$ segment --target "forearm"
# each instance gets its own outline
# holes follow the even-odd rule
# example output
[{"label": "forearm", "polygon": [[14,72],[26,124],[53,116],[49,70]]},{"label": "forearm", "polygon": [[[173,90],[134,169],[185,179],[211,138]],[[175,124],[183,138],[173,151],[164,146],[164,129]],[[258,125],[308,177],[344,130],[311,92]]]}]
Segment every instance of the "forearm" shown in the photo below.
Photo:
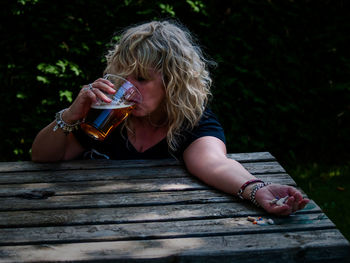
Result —
[{"label": "forearm", "polygon": [[53,129],[57,122],[52,122],[47,126],[39,132],[34,141],[32,147],[32,160],[39,162],[50,162],[62,160],[64,156],[65,152],[65,148],[67,139],[67,135],[60,128],[53,132]]},{"label": "forearm", "polygon": [[[221,158],[213,158],[207,159],[206,164],[199,169],[194,169],[191,173],[206,183],[220,190],[233,195],[237,194],[241,186],[246,182],[252,179],[256,178],[246,170],[241,164],[234,160],[223,157]],[[246,199],[249,199],[249,195],[254,184],[250,184],[244,191],[242,196]]]},{"label": "forearm", "polygon": [[[72,117],[68,109],[62,111],[56,115],[56,120],[51,123],[40,131],[36,137],[33,143],[32,148],[32,160],[36,162],[52,162],[64,160],[68,160],[72,159],[76,157],[83,152],[84,148],[80,145],[71,132],[73,128],[72,129],[72,124],[74,127],[78,125],[77,118]],[[58,125],[58,123],[63,124],[65,126]],[[70,125],[71,127],[67,127]]]},{"label": "forearm", "polygon": [[52,162],[64,160],[69,160],[73,159],[81,154],[85,149],[77,142],[72,133],[66,134],[63,130],[59,128],[53,132],[53,129],[56,124],[55,120],[39,132],[34,141],[32,147],[32,160],[36,162]]},{"label": "forearm", "polygon": [[[248,181],[256,178],[251,174],[238,162],[232,159],[226,158],[226,148],[223,142],[216,138],[212,137],[202,137],[193,142],[185,151],[183,156],[186,165],[189,172],[208,184],[220,190],[233,195],[236,195],[243,184]],[[254,184],[250,184],[245,189],[243,193],[244,198],[248,199],[251,191]]]}]

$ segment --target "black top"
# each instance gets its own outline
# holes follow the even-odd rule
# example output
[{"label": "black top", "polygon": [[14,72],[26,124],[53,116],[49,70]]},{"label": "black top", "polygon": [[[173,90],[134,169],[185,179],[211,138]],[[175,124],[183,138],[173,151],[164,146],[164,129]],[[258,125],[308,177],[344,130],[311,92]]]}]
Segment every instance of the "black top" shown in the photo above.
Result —
[{"label": "black top", "polygon": [[120,129],[121,125],[116,128],[104,141],[98,141],[93,139],[88,136],[80,129],[74,132],[75,137],[86,150],[88,151],[84,153],[84,158],[91,159],[99,159],[103,158],[110,159],[151,159],[176,157],[181,159],[184,151],[192,142],[201,137],[206,136],[211,136],[221,139],[225,144],[225,138],[223,129],[213,112],[207,108],[197,126],[192,131],[186,130],[182,131],[180,136],[181,140],[180,146],[176,152],[171,152],[167,144],[166,138],[165,138],[152,147],[143,152],[138,152],[127,139],[127,135],[124,128],[122,137]]}]

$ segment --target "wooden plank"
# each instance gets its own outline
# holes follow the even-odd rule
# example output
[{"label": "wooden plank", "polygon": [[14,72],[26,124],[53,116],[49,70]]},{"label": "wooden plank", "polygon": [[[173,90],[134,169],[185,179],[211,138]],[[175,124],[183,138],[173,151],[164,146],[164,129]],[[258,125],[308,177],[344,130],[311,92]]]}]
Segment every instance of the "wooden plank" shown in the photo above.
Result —
[{"label": "wooden plank", "polygon": [[[27,194],[37,191],[43,191],[54,192],[56,196],[62,195],[106,193],[138,192],[163,191],[195,190],[211,189],[209,187],[193,176],[188,175],[185,177],[165,178],[149,179],[136,179],[132,180],[128,179],[124,180],[104,181],[90,181],[46,183],[14,184],[2,184],[0,190],[0,197],[10,197]],[[270,174],[266,175],[260,176],[261,179],[271,182],[296,186],[295,182],[291,177],[286,174]]]},{"label": "wooden plank", "polygon": [[269,173],[286,173],[285,169],[277,162],[259,162],[257,163],[242,163],[243,167],[247,169],[250,173],[258,176],[259,175]]},{"label": "wooden plank", "polygon": [[191,220],[181,221],[115,224],[71,226],[37,227],[15,228],[4,228],[0,229],[0,245],[16,245],[66,243],[106,241],[139,240],[188,237],[211,236],[219,236],[240,235],[258,233],[275,233],[301,231],[311,231],[321,229],[330,229],[336,227],[322,212],[317,214],[300,214],[291,216],[287,218],[269,217],[262,217],[261,223],[270,218],[274,220],[275,224],[271,225],[267,223],[263,225],[256,225],[246,219],[248,217],[241,217],[203,220]]},{"label": "wooden plank", "polygon": [[[188,173],[183,166],[175,166],[173,167],[153,167],[121,169],[105,169],[87,170],[83,172],[81,170],[55,171],[18,172],[14,173],[1,173],[0,178],[0,184],[25,183],[48,183],[61,182],[84,181],[109,180],[116,180],[127,179],[129,180],[133,178],[143,179],[171,177],[169,178],[188,176]],[[262,176],[265,174],[273,174],[284,173],[286,172],[278,162],[259,162],[257,163],[244,163],[243,166],[250,172],[258,177]]]},{"label": "wooden plank", "polygon": [[137,178],[138,179],[163,178],[164,177],[181,177],[188,176],[187,170],[183,167],[146,167],[142,169],[138,168],[118,169],[106,169],[84,170],[84,173],[80,170],[73,170],[41,171],[6,173],[0,173],[0,184],[19,183],[45,183],[68,182],[81,181],[112,180],[121,180],[125,179],[130,180]]},{"label": "wooden plank", "polygon": [[28,199],[13,197],[6,197],[0,198],[0,211],[31,210],[41,209],[88,208],[93,208],[131,206],[159,205],[174,204],[183,204],[227,202],[239,200],[235,196],[231,196],[212,190],[196,190],[194,191],[157,192],[141,193],[102,194],[86,195],[52,196],[46,199]]},{"label": "wooden plank", "polygon": [[[251,203],[243,201],[243,202],[196,204],[181,205],[177,204],[157,206],[130,207],[77,209],[42,210],[14,211],[0,212],[0,227],[15,227],[38,226],[80,225],[87,224],[133,223],[138,222],[153,222],[183,220],[208,219],[234,217],[259,216],[268,216],[261,208],[254,207]],[[303,209],[295,214],[303,214],[320,213],[321,209],[312,201]]]},{"label": "wooden plank", "polygon": [[192,204],[211,203],[234,202],[241,201],[238,197],[221,192],[214,189],[209,189],[207,190],[172,191],[154,192],[119,193],[103,194],[91,194],[50,196],[46,198],[42,198],[4,197],[0,198],[0,211],[39,210],[43,209],[90,208],[122,207],[129,206],[142,206],[157,205],[180,204]]},{"label": "wooden plank", "polygon": [[[0,172],[34,171],[67,170],[80,170],[95,169],[102,168],[107,169],[139,167],[173,166],[176,166],[180,164],[180,162],[174,159],[160,159],[156,160],[79,160],[67,162],[53,163],[34,163],[29,161],[19,162],[0,162]],[[236,160],[240,162],[270,161],[276,160],[270,153],[266,152],[256,152],[254,153],[240,153],[228,154],[228,157]]]},{"label": "wooden plank", "polygon": [[110,260],[126,262],[215,262],[225,263],[234,261],[239,262],[315,262],[343,260],[349,257],[349,244],[335,228],[328,230],[323,230],[277,233],[266,233],[211,237],[181,238],[147,240],[125,241],[96,242],[65,244],[53,244],[14,246],[0,246],[0,262],[70,262],[105,261]]},{"label": "wooden plank", "polygon": [[174,159],[151,159],[149,160],[75,160],[67,162],[45,163],[35,163],[30,161],[16,162],[4,162],[0,163],[0,172],[12,172],[25,171],[29,172],[34,171],[49,171],[72,170],[109,169],[122,168],[132,168],[166,166],[178,166],[179,162]]},{"label": "wooden plank", "polygon": [[63,182],[55,183],[18,184],[1,185],[0,193],[0,197],[11,197],[21,195],[35,191],[54,191],[56,196],[63,195],[91,194],[102,193],[119,193],[142,192],[167,191],[192,190],[199,190],[208,189],[210,188],[195,178],[188,176],[189,177],[175,178],[140,179],[133,180],[103,181],[89,181],[62,183]]},{"label": "wooden plank", "polygon": [[80,208],[96,208],[142,206],[156,206],[174,204],[191,204],[212,203],[235,202],[240,201],[237,197],[222,193],[216,192],[213,190],[195,190],[193,191],[156,192],[142,193],[103,194],[85,195],[76,195],[54,196],[44,199],[29,199],[13,197],[5,197],[0,199],[0,211],[20,211],[50,209],[65,209],[69,208],[73,209]]},{"label": "wooden plank", "polygon": [[276,161],[275,157],[270,153],[268,152],[250,152],[248,153],[231,153],[227,154],[227,157],[231,159],[233,159],[241,163],[250,162],[259,162]]}]

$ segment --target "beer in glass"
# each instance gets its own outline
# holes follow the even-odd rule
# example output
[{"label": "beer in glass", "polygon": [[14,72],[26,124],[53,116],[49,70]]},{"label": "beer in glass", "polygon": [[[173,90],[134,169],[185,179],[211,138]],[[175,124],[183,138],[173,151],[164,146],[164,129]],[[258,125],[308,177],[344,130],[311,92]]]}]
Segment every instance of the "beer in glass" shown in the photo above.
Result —
[{"label": "beer in glass", "polygon": [[117,91],[114,95],[109,95],[113,102],[107,103],[100,101],[92,105],[84,121],[81,125],[81,129],[85,131],[88,135],[96,140],[103,141],[108,135],[113,130],[125,119],[136,106],[136,104],[141,102],[142,98],[140,93],[134,85],[125,79],[115,75],[107,74],[104,78],[112,82]]}]

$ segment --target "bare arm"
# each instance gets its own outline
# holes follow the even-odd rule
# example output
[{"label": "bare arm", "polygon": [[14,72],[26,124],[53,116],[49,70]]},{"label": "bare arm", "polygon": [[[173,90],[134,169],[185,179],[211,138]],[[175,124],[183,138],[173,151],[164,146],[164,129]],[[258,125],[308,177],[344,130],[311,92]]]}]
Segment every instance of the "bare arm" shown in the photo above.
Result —
[{"label": "bare arm", "polygon": [[[226,158],[226,146],[222,141],[214,137],[206,136],[198,139],[191,144],[184,153],[184,159],[186,166],[190,173],[194,175],[206,183],[220,190],[233,195],[237,193],[240,187],[247,181],[256,178],[248,172],[241,164],[234,160]],[[243,196],[246,197],[249,191],[244,191]]]},{"label": "bare arm", "polygon": [[52,122],[47,126],[39,132],[34,141],[32,147],[32,160],[36,162],[52,162],[64,160],[70,160],[75,158],[81,154],[85,150],[78,142],[75,138],[73,134],[66,135],[60,128],[53,132],[53,129],[57,122]]},{"label": "bare arm", "polygon": [[[227,193],[236,195],[242,185],[249,180],[256,178],[248,172],[243,166],[236,161],[227,158],[225,144],[220,140],[214,137],[206,136],[198,139],[191,144],[184,152],[183,157],[188,170],[191,173],[209,185]],[[303,198],[300,192],[294,188],[290,186],[276,184],[272,184],[259,189],[256,193],[255,197],[258,203],[268,212],[280,215],[287,215],[305,207],[309,200]],[[288,201],[282,206],[271,205],[269,201],[276,196],[284,197],[289,196]],[[249,199],[251,191],[255,184],[251,184],[244,190],[243,195],[244,199]]]}]

